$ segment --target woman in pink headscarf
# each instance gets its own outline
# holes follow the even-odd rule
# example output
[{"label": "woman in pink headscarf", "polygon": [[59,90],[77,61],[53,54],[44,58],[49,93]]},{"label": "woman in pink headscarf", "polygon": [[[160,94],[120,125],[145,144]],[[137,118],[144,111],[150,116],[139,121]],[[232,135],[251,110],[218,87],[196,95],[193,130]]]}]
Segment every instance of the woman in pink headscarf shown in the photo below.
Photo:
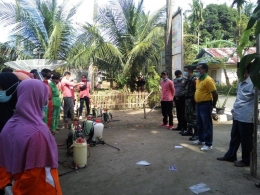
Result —
[{"label": "woman in pink headscarf", "polygon": [[58,157],[57,146],[54,138],[51,134],[48,128],[41,118],[43,118],[42,109],[47,102],[49,90],[43,82],[38,80],[29,79],[23,81],[18,87],[17,91],[18,101],[16,105],[16,110],[12,118],[7,122],[0,135],[0,189],[2,189],[14,179],[13,192],[14,195],[33,195],[37,194],[60,195],[62,194],[58,176]]}]

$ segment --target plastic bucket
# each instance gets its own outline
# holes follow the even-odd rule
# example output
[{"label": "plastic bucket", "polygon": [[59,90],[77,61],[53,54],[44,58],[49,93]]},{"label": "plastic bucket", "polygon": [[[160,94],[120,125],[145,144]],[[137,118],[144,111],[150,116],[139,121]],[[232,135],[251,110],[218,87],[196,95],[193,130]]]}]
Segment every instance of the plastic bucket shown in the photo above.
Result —
[{"label": "plastic bucket", "polygon": [[87,143],[78,143],[74,142],[73,147],[73,152],[74,160],[75,164],[76,164],[81,168],[86,166],[87,164]]},{"label": "plastic bucket", "polygon": [[216,108],[216,113],[222,115],[220,114],[224,114],[225,108],[226,107],[222,108]]}]

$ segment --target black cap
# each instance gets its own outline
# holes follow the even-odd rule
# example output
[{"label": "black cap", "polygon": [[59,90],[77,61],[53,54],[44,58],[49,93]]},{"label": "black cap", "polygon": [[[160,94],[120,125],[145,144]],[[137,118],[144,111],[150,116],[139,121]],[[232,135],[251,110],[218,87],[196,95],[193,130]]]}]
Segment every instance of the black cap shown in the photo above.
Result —
[{"label": "black cap", "polygon": [[161,75],[163,74],[168,75],[168,72],[166,70],[162,72]]}]

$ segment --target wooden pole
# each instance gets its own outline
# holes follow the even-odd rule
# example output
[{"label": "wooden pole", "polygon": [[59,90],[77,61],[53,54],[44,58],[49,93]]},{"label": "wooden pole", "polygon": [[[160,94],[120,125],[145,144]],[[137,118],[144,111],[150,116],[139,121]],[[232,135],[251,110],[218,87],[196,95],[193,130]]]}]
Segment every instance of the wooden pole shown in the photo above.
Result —
[{"label": "wooden pole", "polygon": [[172,20],[172,0],[166,0],[166,10],[167,16],[166,21],[165,38],[165,67],[168,72],[168,76],[172,81],[172,39],[172,29],[171,31],[172,24],[171,26]]},{"label": "wooden pole", "polygon": [[[251,176],[256,177],[257,175],[257,143],[258,125],[258,102],[259,104],[258,91],[259,91],[257,87],[255,87],[254,107],[254,122],[253,139],[253,149],[251,153],[251,159],[250,172]],[[256,53],[259,54],[260,54],[260,35],[257,35],[256,44]],[[260,6],[260,0],[258,0],[258,6]]]}]

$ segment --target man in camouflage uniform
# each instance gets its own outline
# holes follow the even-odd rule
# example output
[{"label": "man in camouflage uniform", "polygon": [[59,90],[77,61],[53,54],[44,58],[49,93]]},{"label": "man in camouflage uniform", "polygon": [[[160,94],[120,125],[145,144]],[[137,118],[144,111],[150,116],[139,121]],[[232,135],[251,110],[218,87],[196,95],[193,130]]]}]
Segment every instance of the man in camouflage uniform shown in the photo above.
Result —
[{"label": "man in camouflage uniform", "polygon": [[[199,137],[197,137],[196,118],[196,103],[194,99],[194,95],[196,90],[196,82],[197,78],[193,75],[193,69],[195,69],[191,66],[185,66],[184,71],[184,75],[187,79],[184,92],[185,98],[185,118],[187,122],[187,131],[182,132],[182,136],[187,136],[191,135],[193,136],[188,139],[192,141],[197,139]],[[194,134],[193,132],[192,128],[193,130],[194,128]]]}]

